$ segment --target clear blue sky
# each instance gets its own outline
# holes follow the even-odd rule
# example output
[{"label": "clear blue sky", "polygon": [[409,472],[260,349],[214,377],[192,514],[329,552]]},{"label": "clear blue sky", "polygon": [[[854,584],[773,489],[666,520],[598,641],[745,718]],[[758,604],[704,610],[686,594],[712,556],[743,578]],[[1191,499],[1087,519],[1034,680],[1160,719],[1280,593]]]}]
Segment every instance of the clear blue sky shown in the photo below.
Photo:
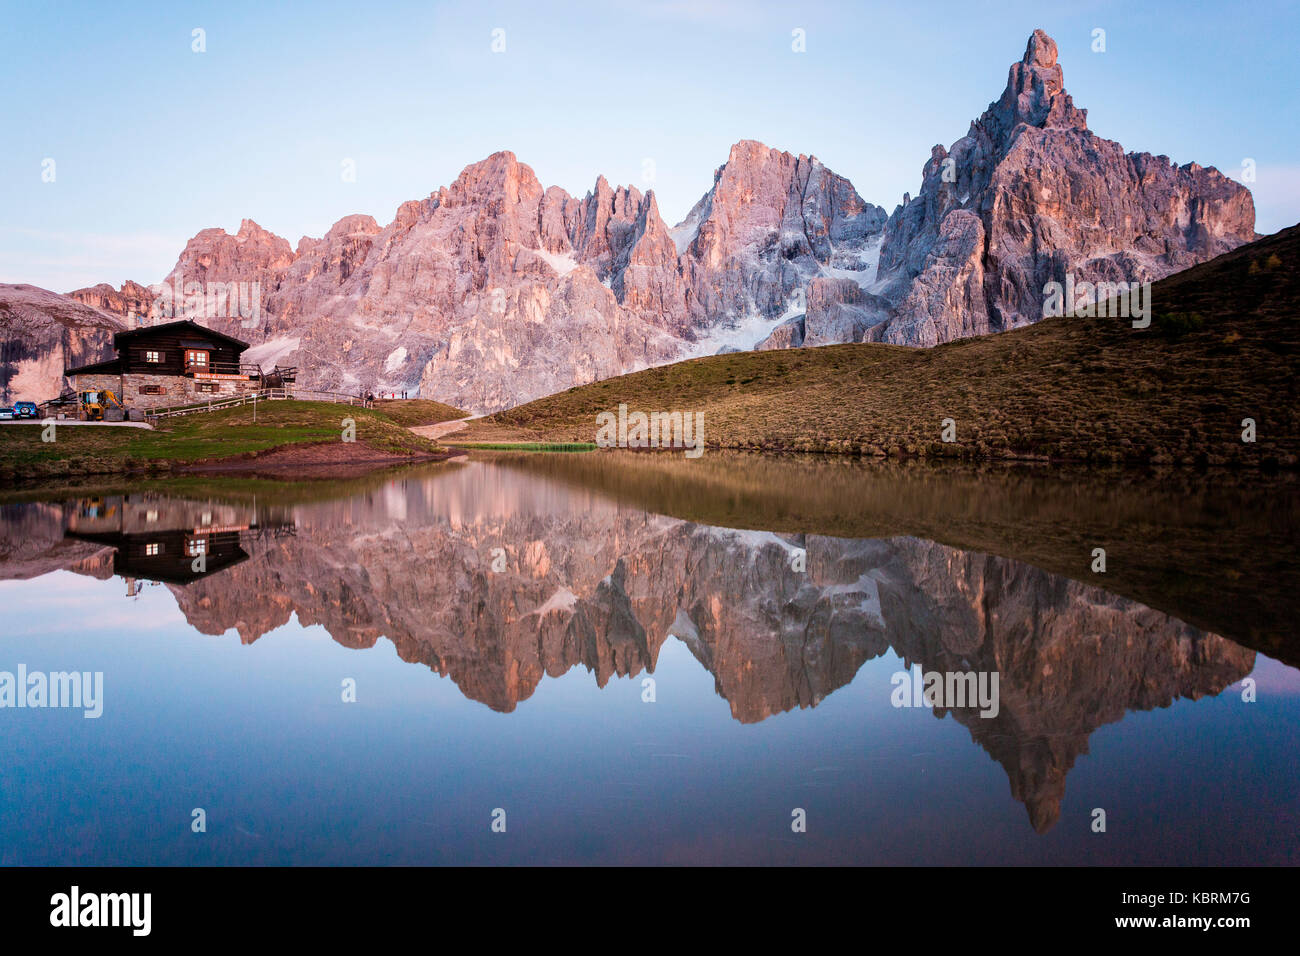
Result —
[{"label": "clear blue sky", "polygon": [[[1058,41],[1067,86],[1096,132],[1126,146],[1214,166],[1239,178],[1244,157],[1256,160],[1257,229],[1266,233],[1300,221],[1298,6],[1265,0],[1245,6],[1189,2],[821,3],[743,3],[736,0],[603,0],[583,3],[5,3],[0,11],[0,83],[4,134],[0,157],[0,282],[29,282],[63,292],[98,281],[158,281],[169,271],[186,239],[205,226],[234,230],[245,216],[290,239],[322,234],[337,218],[361,211],[387,224],[399,204],[451,183],[463,167],[499,149],[512,149],[543,181],[582,195],[602,172],[613,182],[654,187],[670,226],[705,192],[732,142],[745,137],[818,158],[853,182],[864,198],[892,210],[906,190],[915,193],[932,144],[951,144],[1001,91],[1033,28],[1042,27]],[[1092,30],[1106,29],[1107,52],[1092,53]],[[206,53],[192,52],[192,29],[206,30]],[[795,28],[806,30],[806,53],[791,51]],[[55,182],[42,182],[42,161],[55,159]],[[355,183],[339,175],[345,158],[356,162]],[[505,52],[491,51],[496,28],[505,30]]]}]

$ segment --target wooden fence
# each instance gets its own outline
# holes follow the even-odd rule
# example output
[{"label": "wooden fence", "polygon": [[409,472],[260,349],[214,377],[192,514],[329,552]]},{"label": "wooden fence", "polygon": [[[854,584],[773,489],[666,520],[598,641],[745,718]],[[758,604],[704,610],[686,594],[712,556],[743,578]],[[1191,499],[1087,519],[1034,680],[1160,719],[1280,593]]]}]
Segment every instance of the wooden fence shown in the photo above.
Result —
[{"label": "wooden fence", "polygon": [[369,403],[361,397],[344,393],[280,387],[264,389],[235,397],[154,409],[145,412],[146,420],[152,422],[163,419],[201,413],[207,413],[246,405],[258,401],[293,400],[331,402],[363,407],[369,407]]}]

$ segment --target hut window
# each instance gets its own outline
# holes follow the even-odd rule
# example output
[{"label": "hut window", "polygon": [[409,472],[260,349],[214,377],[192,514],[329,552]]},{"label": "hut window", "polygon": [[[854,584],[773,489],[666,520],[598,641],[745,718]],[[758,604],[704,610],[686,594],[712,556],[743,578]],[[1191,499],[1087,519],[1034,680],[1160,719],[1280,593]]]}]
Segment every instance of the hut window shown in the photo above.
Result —
[{"label": "hut window", "polygon": [[151,363],[157,363],[161,362],[161,352],[157,350],[146,350],[144,354],[145,361]]},{"label": "hut window", "polygon": [[156,542],[154,543],[147,543],[145,547],[145,552],[146,556],[158,556],[161,552],[161,544]]},{"label": "hut window", "polygon": [[151,395],[162,395],[166,393],[165,387],[161,385],[150,385],[146,384],[140,386],[140,394]]},{"label": "hut window", "polygon": [[190,349],[185,351],[185,363],[187,367],[194,367],[207,368],[208,364],[208,351]]}]

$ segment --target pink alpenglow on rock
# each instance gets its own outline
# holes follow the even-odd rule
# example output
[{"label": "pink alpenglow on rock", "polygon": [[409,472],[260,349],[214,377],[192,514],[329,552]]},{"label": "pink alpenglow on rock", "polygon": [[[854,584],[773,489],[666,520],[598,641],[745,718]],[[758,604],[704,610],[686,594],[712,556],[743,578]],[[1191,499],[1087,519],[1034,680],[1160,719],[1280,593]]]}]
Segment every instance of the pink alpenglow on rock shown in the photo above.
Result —
[{"label": "pink alpenglow on rock", "polygon": [[[257,319],[212,308],[199,321],[251,343],[250,355],[298,368],[300,386],[349,392],[416,393],[477,412],[490,412],[589,382],[684,358],[721,352],[877,341],[922,347],[1024,325],[1044,317],[1047,290],[1070,275],[1080,284],[1146,283],[1201,262],[1256,238],[1250,191],[1217,171],[1123,148],[1092,133],[1065,88],[1054,40],[1035,30],[1001,95],[952,147],[934,146],[917,197],[906,196],[890,217],[818,160],[745,140],[734,144],[711,185],[679,225],[667,227],[653,192],[609,184],[602,175],[583,198],[540,183],[532,170],[504,150],[466,167],[452,185],[400,206],[387,226],[366,215],[346,215],[320,239],[302,237],[295,246],[245,218],[236,234],[206,228],[188,242],[167,280],[172,300],[213,289],[257,290]],[[102,285],[72,293],[75,304],[135,320],[162,300],[161,290],[128,283],[119,292]],[[41,373],[57,394],[54,365]],[[50,313],[69,314],[54,296]]]}]

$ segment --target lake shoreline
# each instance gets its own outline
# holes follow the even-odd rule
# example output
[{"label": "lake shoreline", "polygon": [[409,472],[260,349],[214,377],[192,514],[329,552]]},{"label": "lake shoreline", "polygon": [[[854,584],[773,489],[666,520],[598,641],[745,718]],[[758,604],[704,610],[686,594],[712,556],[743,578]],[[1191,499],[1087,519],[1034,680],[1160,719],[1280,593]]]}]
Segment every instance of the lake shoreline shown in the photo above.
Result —
[{"label": "lake shoreline", "polygon": [[257,477],[294,480],[313,479],[327,480],[354,477],[373,471],[400,465],[439,462],[465,455],[463,451],[451,449],[420,454],[396,454],[359,442],[330,441],[314,443],[291,443],[265,451],[187,463],[174,470],[181,475],[223,475],[233,477]]},{"label": "lake shoreline", "polygon": [[428,417],[427,402],[412,402],[402,406],[368,409],[293,400],[269,403],[258,411],[245,407],[179,418],[155,430],[96,427],[60,428],[59,421],[7,427],[0,437],[0,481],[8,485],[40,484],[70,478],[129,476],[166,477],[196,470],[238,474],[259,473],[326,478],[347,477],[371,468],[387,468],[395,464],[439,462],[459,453],[414,432],[407,420]]}]

